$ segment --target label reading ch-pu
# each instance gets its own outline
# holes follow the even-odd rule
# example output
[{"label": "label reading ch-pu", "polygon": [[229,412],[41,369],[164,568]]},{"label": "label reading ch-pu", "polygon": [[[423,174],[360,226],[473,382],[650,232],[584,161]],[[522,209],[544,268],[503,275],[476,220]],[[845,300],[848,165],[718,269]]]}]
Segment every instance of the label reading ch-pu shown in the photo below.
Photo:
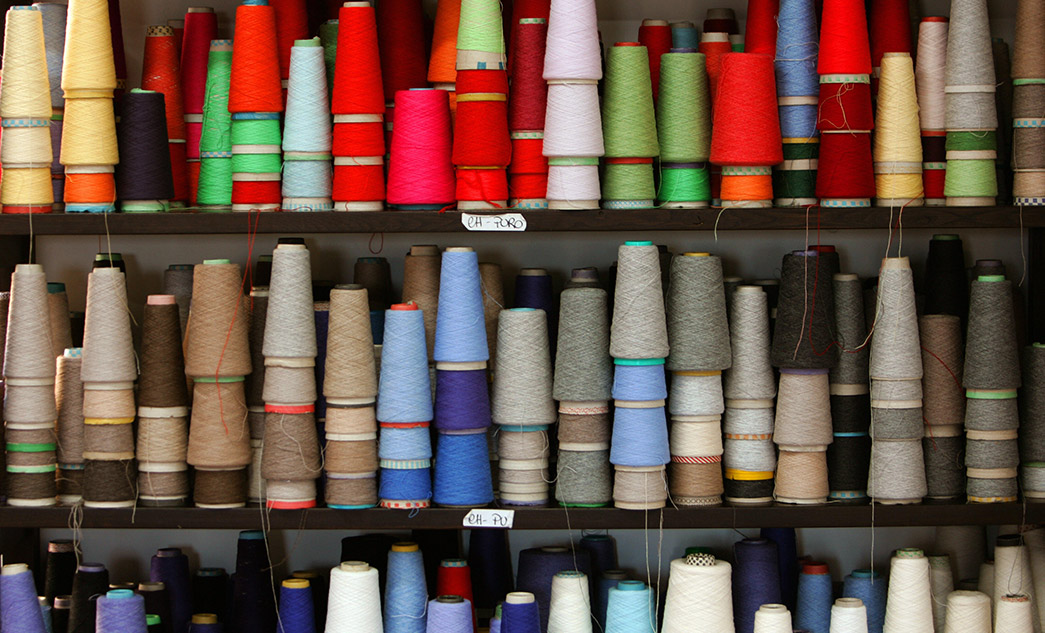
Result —
[{"label": "label reading ch-pu", "polygon": [[494,509],[472,509],[463,517],[463,527],[468,528],[490,528],[509,529],[513,527],[514,519],[514,510]]}]

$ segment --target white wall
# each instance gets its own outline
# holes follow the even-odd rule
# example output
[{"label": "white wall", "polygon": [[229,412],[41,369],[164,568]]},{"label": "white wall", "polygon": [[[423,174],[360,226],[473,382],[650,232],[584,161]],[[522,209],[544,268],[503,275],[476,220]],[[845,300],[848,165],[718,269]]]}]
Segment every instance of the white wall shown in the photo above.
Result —
[{"label": "white wall", "polygon": [[[668,245],[674,251],[706,250],[723,256],[727,273],[752,278],[777,276],[782,255],[807,243],[802,231],[756,232],[720,232],[717,241],[711,232],[595,233],[494,234],[336,235],[309,235],[315,278],[350,281],[355,258],[377,251],[391,260],[395,284],[401,283],[402,257],[412,243],[472,244],[484,259],[504,265],[507,290],[517,269],[533,265],[550,268],[560,284],[572,267],[597,265],[604,271],[615,258],[616,246],[626,239],[644,238]],[[156,548],[171,545],[186,546],[195,564],[233,568],[236,531],[85,530],[82,534],[87,558],[109,563],[115,581],[139,579],[148,574],[148,558]],[[247,236],[111,236],[111,250],[122,252],[128,264],[130,301],[139,311],[147,294],[162,291],[162,272],[169,263],[196,263],[205,258],[226,257],[243,264],[247,258]],[[873,563],[884,571],[891,550],[903,546],[931,547],[932,528],[805,529],[800,532],[800,550],[830,562],[836,580],[852,569]],[[618,542],[622,566],[638,571],[657,567],[658,559],[665,574],[668,562],[690,544],[712,545],[723,556],[742,533],[734,530],[670,530],[660,534],[654,528],[649,531],[612,531]],[[744,20],[744,0],[598,0],[604,42],[635,39],[641,18],[689,19],[699,24],[708,6],[732,6]],[[49,279],[67,282],[72,309],[83,310],[86,276],[95,252],[106,249],[104,236],[53,236],[37,238],[36,257],[47,269]],[[352,532],[329,531],[299,532],[272,532],[273,561],[281,561],[277,574],[295,569],[328,567],[338,563],[340,538]],[[182,15],[190,0],[123,0],[122,9],[131,88],[139,83],[144,28]],[[889,242],[888,228],[874,230],[822,232],[821,242],[839,245],[844,270],[873,276]],[[992,257],[1005,259],[1014,280],[1022,276],[1025,242],[1016,230],[964,231],[968,259]],[[535,545],[559,544],[580,538],[581,533],[517,531],[510,536],[514,551]],[[904,231],[901,246],[920,270],[932,231]],[[994,34],[1011,40],[1014,2],[991,0]],[[214,1],[224,36],[230,36],[235,0]],[[948,0],[919,0],[921,15],[947,14]],[[258,236],[254,254],[269,252],[277,240],[275,234]],[[44,530],[44,538],[69,538],[69,530]],[[891,254],[897,254],[898,239],[893,240]]]}]

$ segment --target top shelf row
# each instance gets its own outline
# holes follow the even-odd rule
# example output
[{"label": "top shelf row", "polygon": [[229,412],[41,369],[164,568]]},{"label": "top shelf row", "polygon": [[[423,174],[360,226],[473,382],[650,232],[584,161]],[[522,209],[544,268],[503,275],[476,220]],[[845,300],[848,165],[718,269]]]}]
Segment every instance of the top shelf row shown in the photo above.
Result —
[{"label": "top shelf row", "polygon": [[[911,207],[902,211],[898,208],[873,207],[868,208],[834,209],[819,208],[713,209],[682,210],[666,209],[567,211],[531,210],[507,210],[499,214],[465,214],[459,211],[435,212],[398,211],[360,212],[200,213],[189,212],[146,214],[76,214],[0,215],[0,235],[29,236],[37,235],[158,234],[319,233],[423,233],[503,230],[548,232],[717,230],[882,229],[899,224],[908,229],[1045,228],[1045,207]],[[523,218],[495,220],[496,216],[511,213]]]}]

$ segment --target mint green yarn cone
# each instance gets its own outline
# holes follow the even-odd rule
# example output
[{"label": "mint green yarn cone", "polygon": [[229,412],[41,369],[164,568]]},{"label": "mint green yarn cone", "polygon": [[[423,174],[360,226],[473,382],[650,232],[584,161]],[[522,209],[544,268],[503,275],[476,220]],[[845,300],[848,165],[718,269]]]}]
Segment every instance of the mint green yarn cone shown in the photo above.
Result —
[{"label": "mint green yarn cone", "polygon": [[607,157],[658,157],[660,152],[654,110],[647,49],[641,46],[624,46],[618,45],[608,50],[606,75],[604,86],[602,117],[604,140]]}]

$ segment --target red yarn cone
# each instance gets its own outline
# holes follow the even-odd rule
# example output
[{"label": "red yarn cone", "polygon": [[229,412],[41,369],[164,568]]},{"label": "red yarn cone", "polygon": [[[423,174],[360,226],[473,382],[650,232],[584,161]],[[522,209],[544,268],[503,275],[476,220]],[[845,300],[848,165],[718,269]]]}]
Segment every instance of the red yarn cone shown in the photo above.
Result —
[{"label": "red yarn cone", "polygon": [[304,0],[269,0],[271,5],[275,9],[277,33],[276,42],[278,49],[281,78],[286,81],[289,77],[291,49],[295,40],[307,38],[309,33],[308,26],[308,15]]},{"label": "red yarn cone", "polygon": [[423,12],[420,0],[382,0],[377,3],[376,14],[377,33],[380,50],[380,63],[385,102],[389,103],[393,102],[398,91],[407,89],[427,87],[427,57],[425,45]]},{"label": "red yarn cone", "polygon": [[510,28],[510,41],[508,63],[509,78],[514,76],[514,64],[517,56],[519,21],[523,19],[548,19],[550,12],[550,0],[518,0],[512,5]]},{"label": "red yarn cone", "polygon": [[871,133],[822,133],[820,144],[816,191],[817,196],[822,199],[857,199],[874,198],[876,191],[873,170],[871,143]]},{"label": "red yarn cone", "polygon": [[652,89],[654,100],[658,98],[661,58],[663,54],[670,52],[671,46],[671,31],[669,23],[663,20],[644,20],[639,29],[638,37],[639,43],[647,48],[649,60]]},{"label": "red yarn cone", "polygon": [[870,74],[872,69],[864,0],[824,0],[824,6],[822,15],[818,64],[819,75],[844,74]]},{"label": "red yarn cone", "polygon": [[277,48],[273,44],[276,40],[276,14],[273,7],[265,5],[241,5],[237,6],[228,110],[232,113],[259,112],[282,112],[283,104],[278,53]]},{"label": "red yarn cone", "polygon": [[912,40],[908,4],[907,0],[873,0],[871,4],[870,19],[870,41],[872,64],[875,69],[880,67],[883,54],[887,52],[912,52]]},{"label": "red yarn cone", "polygon": [[170,144],[170,156],[174,187],[174,196],[170,199],[175,202],[188,203],[190,199],[190,188],[186,160],[186,127],[184,119],[182,87],[178,51],[172,28],[167,26],[152,26],[147,29],[143,54],[142,89],[155,91],[163,94],[166,111],[167,134]]},{"label": "red yarn cone", "polygon": [[713,121],[710,160],[715,164],[733,166],[772,166],[783,161],[781,132],[778,115],[773,58],[768,56],[748,53],[730,53],[723,56],[722,69]]},{"label": "red yarn cone", "polygon": [[776,52],[777,26],[776,20],[779,10],[779,0],[748,0],[747,16],[745,33],[744,52],[748,53],[775,56]]}]

